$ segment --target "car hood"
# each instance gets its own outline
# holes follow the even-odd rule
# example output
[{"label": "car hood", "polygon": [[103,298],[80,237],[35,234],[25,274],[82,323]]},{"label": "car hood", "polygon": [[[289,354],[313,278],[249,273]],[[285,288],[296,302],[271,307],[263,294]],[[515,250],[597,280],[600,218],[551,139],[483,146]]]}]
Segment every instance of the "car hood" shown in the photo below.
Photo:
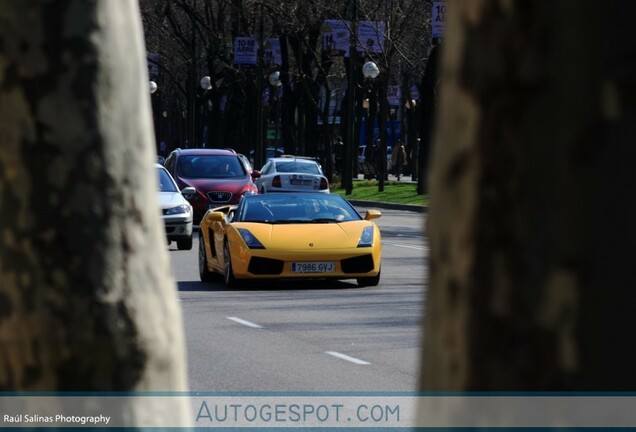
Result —
[{"label": "car hood", "polygon": [[175,207],[181,205],[187,204],[187,202],[183,196],[180,192],[159,192],[158,195],[159,203],[161,209],[166,209]]},{"label": "car hood", "polygon": [[191,179],[181,178],[182,182],[189,186],[195,187],[199,191],[205,193],[212,191],[224,191],[231,192],[234,194],[241,192],[250,181],[249,177],[240,177],[242,178],[219,179]]},{"label": "car hood", "polygon": [[287,224],[273,225],[261,223],[234,223],[235,228],[247,228],[268,250],[306,250],[310,248],[314,250],[347,248],[356,247],[359,242],[362,230],[366,226],[373,225],[368,221],[352,221],[340,223],[298,224]]}]

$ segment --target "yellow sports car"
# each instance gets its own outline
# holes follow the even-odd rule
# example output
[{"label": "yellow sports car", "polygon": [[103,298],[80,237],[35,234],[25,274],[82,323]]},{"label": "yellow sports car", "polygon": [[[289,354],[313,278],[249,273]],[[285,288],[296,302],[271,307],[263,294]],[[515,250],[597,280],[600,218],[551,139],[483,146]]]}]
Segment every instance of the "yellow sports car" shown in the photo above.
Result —
[{"label": "yellow sports car", "polygon": [[221,207],[207,211],[200,224],[199,247],[199,270],[201,281],[211,281],[215,273],[223,274],[227,287],[234,287],[248,280],[267,279],[356,279],[359,286],[375,286],[379,283],[381,271],[381,240],[379,228],[372,220],[382,216],[378,210],[368,210],[363,218],[348,201],[339,195],[307,192],[303,193],[274,193],[259,195],[244,195],[238,205]]}]

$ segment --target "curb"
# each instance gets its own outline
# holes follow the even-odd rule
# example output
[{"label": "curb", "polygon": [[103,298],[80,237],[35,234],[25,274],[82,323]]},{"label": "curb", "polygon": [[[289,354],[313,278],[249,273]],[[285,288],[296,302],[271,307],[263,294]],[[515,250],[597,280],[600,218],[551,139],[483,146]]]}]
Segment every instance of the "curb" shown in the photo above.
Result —
[{"label": "curb", "polygon": [[409,211],[420,213],[428,213],[428,206],[413,205],[393,203],[371,201],[353,200],[348,200],[351,204],[355,206],[359,206],[369,208],[379,208]]}]

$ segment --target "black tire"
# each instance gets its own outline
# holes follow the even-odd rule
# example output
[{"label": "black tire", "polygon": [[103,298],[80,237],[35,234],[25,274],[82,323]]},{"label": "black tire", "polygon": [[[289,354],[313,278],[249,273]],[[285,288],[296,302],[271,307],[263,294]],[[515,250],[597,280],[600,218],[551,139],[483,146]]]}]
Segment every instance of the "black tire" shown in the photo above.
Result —
[{"label": "black tire", "polygon": [[229,246],[229,243],[226,241],[224,245],[224,279],[225,285],[229,288],[239,288],[240,283],[234,276],[231,262],[231,258]]},{"label": "black tire", "polygon": [[208,266],[207,257],[205,253],[204,241],[202,235],[200,235],[199,240],[199,252],[198,261],[200,281],[205,282],[210,282],[214,279],[214,274],[208,270]]},{"label": "black tire", "polygon": [[191,250],[193,245],[193,241],[192,236],[188,237],[190,238],[177,240],[177,246],[178,250]]},{"label": "black tire", "polygon": [[362,287],[377,286],[379,283],[381,275],[381,269],[376,276],[370,277],[365,277],[357,278],[357,282],[360,287]]}]

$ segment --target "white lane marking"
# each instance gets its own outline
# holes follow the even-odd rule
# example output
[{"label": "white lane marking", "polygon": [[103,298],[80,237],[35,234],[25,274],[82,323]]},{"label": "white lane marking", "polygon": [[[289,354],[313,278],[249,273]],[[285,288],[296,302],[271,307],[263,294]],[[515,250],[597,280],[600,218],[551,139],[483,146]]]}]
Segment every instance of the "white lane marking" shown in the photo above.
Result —
[{"label": "white lane marking", "polygon": [[371,363],[355,358],[351,357],[341,353],[331,351],[327,351],[326,354],[351,362],[356,364],[363,365],[368,365]]},{"label": "white lane marking", "polygon": [[227,319],[231,320],[238,323],[252,328],[256,328],[259,329],[263,327],[261,326],[245,320],[243,320],[237,317],[227,317]]},{"label": "white lane marking", "polygon": [[382,243],[384,244],[393,246],[406,248],[418,250],[429,250],[428,246],[420,246],[406,245],[398,243],[383,241]]}]

